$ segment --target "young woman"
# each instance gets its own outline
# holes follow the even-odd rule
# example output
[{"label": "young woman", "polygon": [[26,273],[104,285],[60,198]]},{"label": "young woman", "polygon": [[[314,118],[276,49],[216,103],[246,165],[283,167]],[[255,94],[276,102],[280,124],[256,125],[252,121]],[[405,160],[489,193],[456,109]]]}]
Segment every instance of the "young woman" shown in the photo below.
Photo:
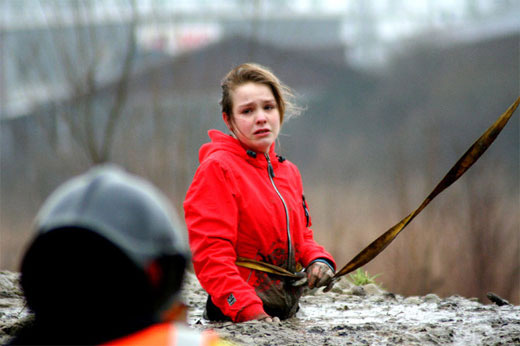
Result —
[{"label": "young woman", "polygon": [[[331,287],[335,263],[331,255],[315,242],[310,228],[311,220],[304,197],[300,173],[295,165],[275,153],[275,144],[287,109],[294,106],[287,100],[292,94],[267,68],[254,64],[243,64],[230,71],[222,81],[222,118],[231,133],[225,134],[216,130],[208,131],[211,142],[203,145],[199,152],[200,165],[184,200],[185,216],[195,272],[202,286],[209,294],[205,315],[209,320],[231,320],[237,322],[259,319],[271,321],[276,317],[284,319],[293,316],[298,309],[298,302],[305,282],[311,288],[323,286]],[[297,282],[260,270],[250,269],[236,264],[238,258],[250,259],[278,266],[295,273],[298,268],[305,268],[305,274],[300,274],[304,279]]]}]

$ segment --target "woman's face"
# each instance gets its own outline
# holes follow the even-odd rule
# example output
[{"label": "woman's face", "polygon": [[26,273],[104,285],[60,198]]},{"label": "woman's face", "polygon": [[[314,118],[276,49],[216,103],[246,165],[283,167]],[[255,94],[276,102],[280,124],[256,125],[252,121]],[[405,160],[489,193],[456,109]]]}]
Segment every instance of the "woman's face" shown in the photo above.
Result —
[{"label": "woman's face", "polygon": [[270,147],[277,137],[280,130],[280,117],[277,103],[269,86],[260,83],[248,82],[237,87],[230,92],[233,107],[231,118],[223,114],[224,120],[226,124],[235,135],[239,141],[253,151],[264,153],[268,152]]}]

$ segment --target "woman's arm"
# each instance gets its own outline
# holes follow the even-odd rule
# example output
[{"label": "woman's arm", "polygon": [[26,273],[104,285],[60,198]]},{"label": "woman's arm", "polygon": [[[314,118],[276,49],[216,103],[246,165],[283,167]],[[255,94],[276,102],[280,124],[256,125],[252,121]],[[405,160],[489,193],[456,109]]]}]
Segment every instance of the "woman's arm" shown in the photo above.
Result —
[{"label": "woman's arm", "polygon": [[202,286],[212,298],[213,302],[227,316],[237,322],[266,317],[262,302],[253,289],[240,275],[238,268],[235,264],[237,255],[235,250],[237,239],[238,207],[235,197],[237,192],[231,173],[227,170],[217,161],[209,160],[201,164],[188,191],[184,204],[185,218],[189,236],[189,241],[193,256],[193,261],[195,272]]}]

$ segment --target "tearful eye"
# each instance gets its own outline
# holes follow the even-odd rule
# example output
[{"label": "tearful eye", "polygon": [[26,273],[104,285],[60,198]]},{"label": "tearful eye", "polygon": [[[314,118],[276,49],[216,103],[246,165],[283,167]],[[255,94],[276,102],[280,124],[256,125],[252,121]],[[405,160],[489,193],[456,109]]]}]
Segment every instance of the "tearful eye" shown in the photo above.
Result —
[{"label": "tearful eye", "polygon": [[275,108],[273,105],[267,105],[263,108],[266,110],[271,110]]},{"label": "tearful eye", "polygon": [[245,114],[249,114],[253,111],[250,109],[245,109],[240,113]]}]

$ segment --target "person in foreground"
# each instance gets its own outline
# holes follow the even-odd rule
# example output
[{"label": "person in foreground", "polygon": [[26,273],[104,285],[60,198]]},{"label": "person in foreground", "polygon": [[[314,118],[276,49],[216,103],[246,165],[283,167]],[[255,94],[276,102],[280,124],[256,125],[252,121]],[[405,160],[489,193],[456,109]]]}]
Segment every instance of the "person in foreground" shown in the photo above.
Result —
[{"label": "person in foreground", "polygon": [[201,334],[174,321],[183,320],[185,310],[178,297],[186,265],[190,255],[173,212],[165,198],[150,184],[113,166],[100,166],[60,186],[45,202],[36,219],[37,234],[25,254],[21,266],[21,285],[28,305],[34,314],[34,322],[27,324],[9,343],[13,345],[76,344],[137,345],[216,345],[220,342],[215,333]]},{"label": "person in foreground", "polygon": [[[297,312],[299,299],[305,284],[310,288],[326,286],[325,290],[330,290],[335,266],[333,257],[314,241],[309,212],[303,193],[301,176],[296,165],[275,153],[275,144],[286,114],[295,108],[290,101],[292,94],[268,68],[251,63],[238,66],[230,71],[222,81],[222,118],[229,131],[229,135],[213,129],[209,131],[210,142],[201,146],[199,153],[200,165],[188,190],[184,203],[185,216],[195,272],[202,286],[209,293],[204,316],[210,320],[230,320],[237,322],[252,320],[270,321],[292,317]],[[303,279],[291,280],[259,270],[251,269],[235,264],[241,257],[279,266],[299,275]]]}]

